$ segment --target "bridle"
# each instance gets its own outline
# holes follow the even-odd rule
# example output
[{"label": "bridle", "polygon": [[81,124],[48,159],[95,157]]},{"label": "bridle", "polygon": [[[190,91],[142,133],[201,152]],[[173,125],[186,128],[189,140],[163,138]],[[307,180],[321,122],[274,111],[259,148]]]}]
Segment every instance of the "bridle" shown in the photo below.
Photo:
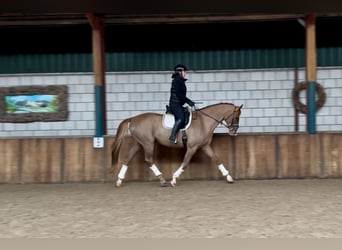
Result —
[{"label": "bridle", "polygon": [[235,106],[234,109],[233,113],[227,118],[229,118],[232,114],[233,116],[231,120],[231,124],[227,126],[229,127],[228,128],[229,130],[233,128],[233,130],[234,128],[236,132],[239,127],[239,116],[235,114],[239,111],[240,111],[240,108]]},{"label": "bridle", "polygon": [[[237,122],[238,120],[236,114],[239,109],[238,107],[234,106],[234,109],[232,113],[225,119],[219,120],[207,113],[199,109],[195,108],[196,113],[197,111],[212,119],[217,122],[217,123],[222,125],[230,130],[233,129],[237,130],[239,127],[239,123]],[[227,124],[223,123],[223,120],[227,121],[226,120],[231,117],[232,116],[233,116],[230,124]]]}]

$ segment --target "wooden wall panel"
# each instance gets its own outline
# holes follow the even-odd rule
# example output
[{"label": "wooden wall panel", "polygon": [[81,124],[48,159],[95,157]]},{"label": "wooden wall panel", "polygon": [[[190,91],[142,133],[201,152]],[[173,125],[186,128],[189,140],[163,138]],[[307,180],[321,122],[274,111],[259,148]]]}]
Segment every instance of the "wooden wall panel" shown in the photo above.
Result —
[{"label": "wooden wall panel", "polygon": [[[180,149],[170,148],[156,144],[156,148],[154,155],[155,163],[159,169],[162,173],[164,178],[168,181],[172,179],[172,176],[175,171],[180,167],[185,151],[184,149]],[[188,166],[188,167],[182,175],[182,179],[186,179],[187,177],[188,172],[191,171],[192,166]],[[153,171],[149,170],[147,176],[148,176],[148,180],[155,180],[156,178],[152,172]]]},{"label": "wooden wall panel", "polygon": [[320,153],[319,138],[318,134],[311,135],[307,134],[291,134],[287,135],[279,135],[279,174],[278,178],[294,178],[315,177],[319,177],[321,173],[320,157]]},{"label": "wooden wall panel", "polygon": [[276,178],[276,145],[275,136],[271,135],[250,135],[248,136],[240,136],[236,137],[236,179],[272,178]]},{"label": "wooden wall panel", "polygon": [[[221,161],[225,167],[229,172],[231,176],[235,177],[235,165],[234,161],[235,151],[235,145],[234,147],[236,137],[228,136],[230,135],[219,134],[215,134],[213,138],[212,144],[211,144],[214,151],[217,156]],[[208,164],[209,168],[206,174],[210,176],[210,178],[217,179],[223,179],[221,172],[218,170],[218,166],[210,162],[208,157],[205,157],[205,159]],[[199,161],[198,168],[200,168],[203,161]],[[205,179],[205,175],[201,177]]]},{"label": "wooden wall panel", "polygon": [[320,134],[322,146],[322,161],[323,161],[322,165],[324,166],[323,171],[322,177],[342,177],[342,134],[337,134],[333,133],[335,134]]},{"label": "wooden wall panel", "polygon": [[104,140],[105,145],[104,152],[104,158],[105,162],[103,168],[103,172],[104,170],[103,176],[105,181],[110,181],[110,182],[114,181],[114,174],[112,171],[112,150],[112,145],[114,141],[114,137],[105,137]]},{"label": "wooden wall panel", "polygon": [[[125,179],[128,180],[145,180],[145,176],[147,165],[144,161],[144,155],[142,150],[140,150],[133,159],[129,165],[129,167],[126,173],[126,175]],[[127,137],[126,137],[122,144],[119,158],[119,162],[117,170],[117,173],[120,169],[122,165],[122,159],[127,155],[132,144],[132,142],[131,138]],[[117,174],[115,175],[115,181],[116,179]]]},{"label": "wooden wall panel", "polygon": [[[217,179],[219,173],[217,169],[207,156],[200,149],[199,151],[195,153],[188,166],[180,177],[179,180],[198,179]],[[185,150],[182,154],[182,156],[179,160],[178,165],[174,170],[173,172],[177,170],[179,167],[183,159],[183,155],[185,154]]]},{"label": "wooden wall panel", "polygon": [[22,170],[21,183],[55,183],[61,181],[61,145],[62,141],[59,139],[34,139],[29,138],[29,139],[21,139],[22,147]]},{"label": "wooden wall panel", "polygon": [[105,149],[101,148],[95,149],[93,147],[93,138],[68,138],[64,140],[64,158],[64,176],[63,178],[64,182],[100,181],[104,181],[103,174],[103,166],[105,161],[104,156]]},{"label": "wooden wall panel", "polygon": [[20,181],[20,176],[19,175],[20,171],[19,167],[21,154],[20,153],[20,141],[15,139],[7,139],[5,140],[0,140],[0,183],[16,183]]},{"label": "wooden wall panel", "polygon": [[[214,135],[212,146],[214,151],[235,179],[305,178],[337,178],[342,177],[342,133],[301,134],[240,135],[235,138],[225,134]],[[105,147],[101,149],[93,149],[93,138],[40,138],[0,139],[0,183],[41,183],[103,181],[113,182],[116,178],[118,169],[114,175],[110,172],[111,166],[111,147],[115,137],[105,137]],[[192,179],[221,179],[222,175],[217,168],[203,152],[199,151],[194,156],[189,165],[178,181]],[[168,181],[172,179],[172,174],[178,169],[183,159],[184,149],[167,148],[156,144],[155,156],[155,163]],[[141,150],[131,163],[126,175],[126,181],[158,181],[144,160],[144,155]],[[132,141],[128,137],[121,148],[120,160],[127,153]]]}]

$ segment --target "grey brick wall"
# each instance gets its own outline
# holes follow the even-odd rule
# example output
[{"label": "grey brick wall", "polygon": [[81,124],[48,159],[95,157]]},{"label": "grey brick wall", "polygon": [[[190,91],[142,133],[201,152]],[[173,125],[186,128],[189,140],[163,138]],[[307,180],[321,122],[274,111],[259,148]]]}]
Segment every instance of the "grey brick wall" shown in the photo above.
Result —
[{"label": "grey brick wall", "polygon": [[[295,123],[295,111],[292,104],[291,94],[294,86],[295,69],[267,69],[263,70],[231,70],[209,71],[188,71],[188,96],[201,104],[196,105],[200,108],[212,104],[222,102],[231,102],[237,105],[244,104],[240,125],[240,133],[264,133],[293,132]],[[68,98],[69,120],[62,122],[37,122],[21,124],[17,123],[0,123],[0,137],[43,136],[95,136],[95,111],[93,74],[79,73],[77,74],[52,74],[0,75],[0,87],[32,85],[68,85]],[[107,72],[106,77],[107,123],[107,130],[109,135],[115,135],[118,124],[125,118],[145,112],[153,112],[164,113],[165,106],[168,102],[171,77],[171,72],[161,72]],[[317,81],[324,87],[327,97],[325,105],[317,114],[316,125],[317,132],[342,131],[342,68],[317,68]],[[306,115],[299,113],[299,131],[306,132]],[[305,69],[298,69],[298,81],[303,81],[305,77]],[[218,127],[215,132],[220,133],[226,133],[225,127]],[[306,103],[304,90],[300,96],[302,102]]]}]

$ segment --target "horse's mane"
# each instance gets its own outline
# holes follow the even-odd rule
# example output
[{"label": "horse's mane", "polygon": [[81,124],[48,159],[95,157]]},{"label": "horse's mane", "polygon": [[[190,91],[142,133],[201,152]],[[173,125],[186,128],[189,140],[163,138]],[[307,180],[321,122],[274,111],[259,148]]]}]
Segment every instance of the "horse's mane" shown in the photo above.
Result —
[{"label": "horse's mane", "polygon": [[235,105],[232,103],[224,102],[222,103],[218,103],[210,105],[207,106],[199,109],[197,110],[201,110],[212,107],[219,105],[225,104],[226,105]]}]

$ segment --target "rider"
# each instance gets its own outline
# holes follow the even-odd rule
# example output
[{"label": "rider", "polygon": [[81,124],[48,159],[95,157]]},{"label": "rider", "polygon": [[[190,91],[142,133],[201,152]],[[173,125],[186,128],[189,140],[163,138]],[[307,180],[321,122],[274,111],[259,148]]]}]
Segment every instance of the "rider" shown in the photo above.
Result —
[{"label": "rider", "polygon": [[186,103],[192,107],[194,107],[195,103],[187,97],[187,89],[185,83],[188,80],[185,78],[187,69],[183,64],[177,64],[174,68],[174,72],[172,75],[171,91],[169,102],[170,111],[174,114],[175,118],[175,123],[169,138],[170,141],[176,144],[177,142],[177,134],[180,129],[184,126],[185,118],[185,114],[183,106]]}]

